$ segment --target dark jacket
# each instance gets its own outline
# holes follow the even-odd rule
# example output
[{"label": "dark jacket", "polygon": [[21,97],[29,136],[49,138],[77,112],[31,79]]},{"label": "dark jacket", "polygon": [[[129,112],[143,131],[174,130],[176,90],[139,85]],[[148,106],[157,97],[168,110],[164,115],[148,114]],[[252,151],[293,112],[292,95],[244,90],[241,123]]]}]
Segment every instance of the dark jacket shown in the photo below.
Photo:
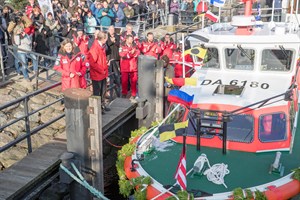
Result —
[{"label": "dark jacket", "polygon": [[120,36],[116,34],[114,34],[115,40],[115,42],[112,42],[111,38],[113,37],[108,33],[108,38],[107,43],[108,49],[107,54],[109,57],[109,59],[120,60],[119,52],[120,42]]},{"label": "dark jacket", "polygon": [[51,36],[51,32],[49,32],[45,34],[43,33],[43,29],[42,32],[38,31],[35,32],[34,42],[36,43],[35,48],[35,52],[46,55],[48,55],[49,51],[49,36]]}]

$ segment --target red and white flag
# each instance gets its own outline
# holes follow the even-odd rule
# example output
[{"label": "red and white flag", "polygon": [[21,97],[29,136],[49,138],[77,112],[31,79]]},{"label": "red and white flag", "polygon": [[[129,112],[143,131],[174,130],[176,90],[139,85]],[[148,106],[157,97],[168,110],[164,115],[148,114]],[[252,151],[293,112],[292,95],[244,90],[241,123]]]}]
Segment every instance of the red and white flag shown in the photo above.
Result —
[{"label": "red and white flag", "polygon": [[204,16],[214,22],[217,22],[219,19],[219,17],[211,12],[211,11],[208,10],[205,14]]},{"label": "red and white flag", "polygon": [[186,155],[185,148],[184,146],[179,160],[179,162],[176,170],[175,179],[177,180],[176,183],[179,184],[182,190],[186,190],[187,186],[186,173]]}]

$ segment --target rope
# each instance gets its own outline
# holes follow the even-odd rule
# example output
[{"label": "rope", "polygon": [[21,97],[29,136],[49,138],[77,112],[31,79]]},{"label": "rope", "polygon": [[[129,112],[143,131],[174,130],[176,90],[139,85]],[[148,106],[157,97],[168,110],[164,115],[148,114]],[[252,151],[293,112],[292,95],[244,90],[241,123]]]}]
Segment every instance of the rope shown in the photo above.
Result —
[{"label": "rope", "polygon": [[203,174],[207,176],[208,181],[210,181],[214,183],[219,185],[222,184],[227,188],[226,183],[225,185],[224,179],[225,175],[229,174],[231,172],[226,168],[229,166],[223,163],[216,164],[212,166],[211,166],[207,157],[206,154],[201,154],[197,159],[194,164],[192,178],[195,173],[198,173],[202,171],[206,162],[209,168],[210,169],[205,170]]},{"label": "rope", "polygon": [[110,200],[106,197],[99,191],[95,188],[90,185],[87,182],[77,168],[74,164],[75,163],[71,163],[71,165],[74,170],[79,177],[79,178],[77,177],[64,166],[61,163],[60,165],[61,169],[77,182],[83,186],[87,189],[95,196],[104,200]]},{"label": "rope", "polygon": [[104,139],[105,141],[112,146],[116,148],[122,148],[122,146],[119,146],[112,143],[105,138]]},{"label": "rope", "polygon": [[227,169],[227,165],[223,163],[219,163],[221,164],[216,164],[211,167],[212,168],[207,169],[204,173],[204,175],[206,175],[208,180],[214,183],[219,185],[222,184],[227,188],[227,187],[224,181],[224,176],[230,173],[231,172]]}]

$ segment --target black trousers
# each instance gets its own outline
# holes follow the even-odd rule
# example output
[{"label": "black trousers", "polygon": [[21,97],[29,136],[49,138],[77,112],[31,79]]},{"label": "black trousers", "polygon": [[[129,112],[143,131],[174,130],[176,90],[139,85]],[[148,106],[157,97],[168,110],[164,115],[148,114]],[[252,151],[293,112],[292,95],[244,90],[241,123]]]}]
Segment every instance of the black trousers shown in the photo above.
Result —
[{"label": "black trousers", "polygon": [[116,93],[117,91],[117,96],[120,97],[121,91],[121,83],[120,79],[121,81],[120,72],[120,64],[119,62],[121,61],[113,60],[112,60],[110,64],[110,73],[114,74],[112,75],[114,76],[110,78],[114,78],[112,79],[114,80],[110,79],[110,85],[114,84],[116,85],[115,87]]},{"label": "black trousers", "polygon": [[104,101],[104,97],[106,90],[106,78],[100,81],[98,81],[92,80],[93,94],[95,96],[101,96],[101,100],[102,102]]}]

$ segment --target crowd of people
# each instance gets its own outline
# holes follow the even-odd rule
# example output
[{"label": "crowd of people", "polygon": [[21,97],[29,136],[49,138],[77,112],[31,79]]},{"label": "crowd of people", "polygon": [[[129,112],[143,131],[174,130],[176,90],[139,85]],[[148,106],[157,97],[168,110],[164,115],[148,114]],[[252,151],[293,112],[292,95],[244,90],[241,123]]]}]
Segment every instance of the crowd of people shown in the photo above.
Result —
[{"label": "crowd of people", "polygon": [[[144,1],[135,0],[129,3],[124,0],[118,0],[114,2],[108,0],[91,2],[88,0],[73,1],[55,0],[52,1],[53,12],[43,14],[38,4],[33,0],[28,0],[28,4],[25,8],[25,12],[19,11],[13,11],[10,6],[4,6],[2,12],[2,21],[1,30],[3,34],[7,34],[8,43],[16,47],[14,52],[16,73],[24,77],[24,79],[30,82],[30,73],[34,73],[39,69],[37,65],[51,66],[51,62],[48,59],[38,60],[34,52],[54,57],[56,60],[53,69],[62,73],[62,90],[69,88],[87,88],[86,74],[88,70],[92,85],[93,94],[104,97],[107,85],[108,73],[110,71],[114,72],[114,79],[122,85],[121,90],[122,97],[133,99],[137,97],[138,93],[137,89],[138,73],[138,69],[137,64],[139,55],[151,56],[157,59],[172,60],[182,60],[180,49],[181,45],[176,45],[171,36],[167,33],[161,40],[156,40],[154,34],[149,31],[144,41],[141,41],[137,33],[133,31],[133,26],[128,20],[136,20],[137,14],[141,14],[147,12],[146,5],[151,10],[158,9],[161,5],[164,9],[164,2]],[[178,77],[182,76],[182,68],[180,63],[175,64],[175,76]],[[124,27],[124,31],[120,33],[116,31],[115,27]],[[105,27],[104,31],[100,31],[98,26]],[[6,38],[0,34],[0,39]],[[30,60],[31,65],[27,64]],[[29,66],[33,66],[29,70]]]}]

